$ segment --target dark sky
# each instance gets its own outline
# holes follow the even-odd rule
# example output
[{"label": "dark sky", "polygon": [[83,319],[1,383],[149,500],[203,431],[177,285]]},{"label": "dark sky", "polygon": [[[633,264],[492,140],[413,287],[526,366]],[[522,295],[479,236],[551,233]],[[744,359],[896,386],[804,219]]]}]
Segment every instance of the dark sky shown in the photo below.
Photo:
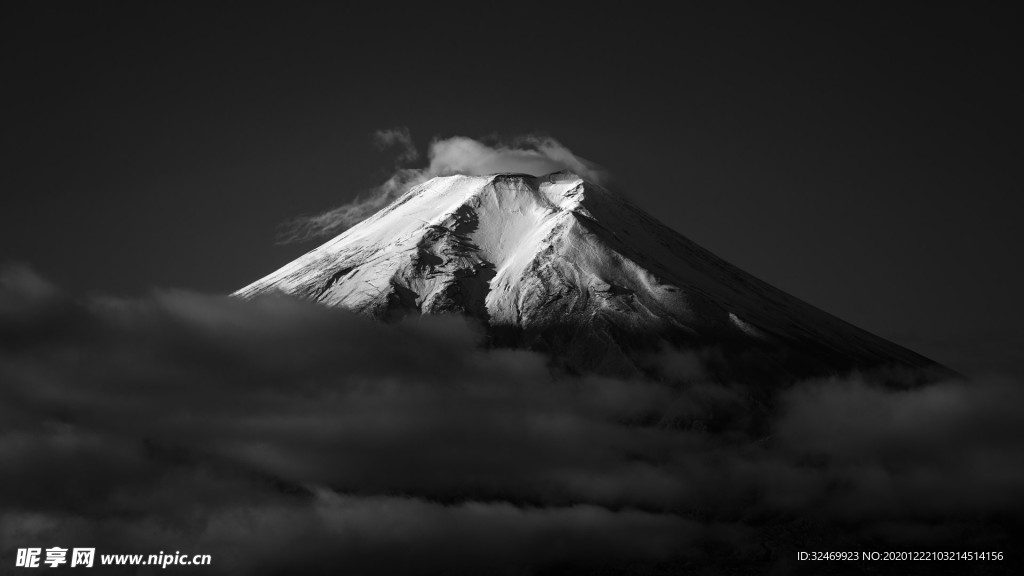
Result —
[{"label": "dark sky", "polygon": [[520,8],[448,12],[435,4],[371,14],[342,7],[154,6],[31,5],[3,8],[4,105],[0,262],[22,262],[75,293],[142,294],[157,286],[229,293],[313,246],[273,244],[278,223],[343,203],[386,178],[393,158],[373,147],[371,136],[378,129],[407,125],[421,149],[434,137],[548,133],[581,156],[607,167],[621,190],[670,226],[746,270],[834,314],[961,370],[1023,370],[1024,316],[1021,246],[1024,73],[1019,18],[976,2],[952,10],[930,6],[779,9],[723,5],[670,13],[576,12]]}]

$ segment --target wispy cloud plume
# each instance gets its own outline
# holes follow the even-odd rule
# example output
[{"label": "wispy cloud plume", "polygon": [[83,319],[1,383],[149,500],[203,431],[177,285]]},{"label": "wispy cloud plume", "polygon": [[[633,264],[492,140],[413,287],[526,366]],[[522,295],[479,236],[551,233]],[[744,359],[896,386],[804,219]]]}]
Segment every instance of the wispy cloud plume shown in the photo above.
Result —
[{"label": "wispy cloud plume", "polygon": [[603,184],[607,179],[607,173],[602,167],[575,154],[568,148],[552,137],[532,135],[519,136],[508,141],[488,143],[464,136],[434,139],[429,145],[427,153],[427,166],[417,168],[408,166],[421,158],[406,127],[398,127],[379,131],[374,134],[375,145],[381,149],[395,147],[400,150],[394,173],[382,184],[346,203],[319,214],[297,217],[283,224],[279,232],[278,241],[282,243],[298,242],[335,235],[358,223],[386,206],[411,188],[434,177],[453,174],[482,175],[497,173],[522,173],[538,176],[562,170],[569,170],[594,183]]},{"label": "wispy cloud plume", "polygon": [[373,140],[376,147],[381,150],[394,147],[399,149],[398,164],[404,164],[414,162],[419,159],[419,152],[416,148],[412,140],[411,133],[407,127],[397,127],[393,128],[379,130],[373,134]]},{"label": "wispy cloud plume", "polygon": [[318,214],[300,216],[286,221],[278,228],[277,243],[286,244],[301,242],[333,236],[342,232],[364,220],[389,204],[414,186],[429,179],[421,169],[396,168],[395,172],[385,182],[370,190],[359,195],[351,201]]}]

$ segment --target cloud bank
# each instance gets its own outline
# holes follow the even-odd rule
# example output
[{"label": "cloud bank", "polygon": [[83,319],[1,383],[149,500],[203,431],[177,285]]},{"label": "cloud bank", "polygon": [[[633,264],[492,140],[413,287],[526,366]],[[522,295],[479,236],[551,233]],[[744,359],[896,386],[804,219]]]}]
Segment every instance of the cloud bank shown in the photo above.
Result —
[{"label": "cloud bank", "polygon": [[281,243],[299,242],[338,234],[378,211],[413,187],[437,176],[460,174],[481,176],[497,173],[522,173],[539,176],[563,170],[569,170],[592,182],[600,184],[607,182],[607,173],[603,168],[577,155],[552,137],[529,135],[517,137],[506,142],[499,141],[488,144],[472,138],[461,136],[433,140],[428,147],[427,166],[416,168],[405,166],[419,159],[419,154],[406,127],[379,130],[373,137],[377,148],[395,147],[399,149],[398,163],[393,174],[382,184],[349,202],[322,213],[293,219],[282,225],[278,238]]},{"label": "cloud bank", "polygon": [[[459,317],[425,317],[388,325],[283,297],[249,301],[170,290],[140,299],[73,299],[25,268],[0,275],[0,543],[0,563],[10,566],[17,547],[96,546],[102,554],[177,550],[214,555],[204,574],[334,573],[391,574],[673,573],[700,567],[713,574],[753,565],[761,572],[791,570],[795,550],[916,548],[921,546],[1008,550],[1024,515],[1024,425],[1018,414],[1024,395],[1020,382],[997,378],[944,382],[914,390],[893,390],[856,376],[802,383],[780,393],[770,408],[750,402],[747,383],[710,382],[695,355],[667,351],[659,376],[643,379],[555,376],[538,353],[483,348],[480,328]],[[769,433],[748,425],[753,414],[768,411]]]}]

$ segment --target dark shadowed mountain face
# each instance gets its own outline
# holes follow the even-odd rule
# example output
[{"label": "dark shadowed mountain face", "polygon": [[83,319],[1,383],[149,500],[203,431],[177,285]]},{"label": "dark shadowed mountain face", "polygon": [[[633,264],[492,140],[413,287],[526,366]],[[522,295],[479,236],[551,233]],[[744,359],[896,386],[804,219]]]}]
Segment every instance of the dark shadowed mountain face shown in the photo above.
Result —
[{"label": "dark shadowed mountain face", "polygon": [[539,177],[517,174],[437,177],[413,188],[386,208],[326,243],[235,293],[243,298],[278,291],[387,320],[411,314],[461,313],[479,319],[487,326],[492,344],[549,351],[558,365],[576,371],[624,374],[653,370],[645,360],[651,352],[667,346],[698,350],[717,378],[783,382],[799,377],[884,368],[943,370],[928,359],[850,325],[771,286],[725,262],[609,190],[565,171]]}]

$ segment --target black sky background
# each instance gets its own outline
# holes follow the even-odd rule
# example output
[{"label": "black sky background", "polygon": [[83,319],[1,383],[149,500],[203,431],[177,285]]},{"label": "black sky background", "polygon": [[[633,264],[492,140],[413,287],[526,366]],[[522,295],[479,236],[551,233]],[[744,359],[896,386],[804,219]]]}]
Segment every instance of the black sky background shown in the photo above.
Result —
[{"label": "black sky background", "polygon": [[371,134],[382,127],[407,126],[422,149],[433,137],[546,133],[611,171],[621,189],[667,224],[737,265],[831,313],[964,371],[1024,371],[1019,352],[1024,336],[1021,210],[1024,82],[1019,18],[990,4],[778,8],[720,4],[677,12],[569,10],[512,5],[455,10],[432,4],[371,14],[344,6],[126,5],[83,6],[39,3],[3,7],[4,105],[0,262],[24,262],[71,291],[133,295],[168,286],[223,293],[236,289],[309,249],[313,245],[274,246],[275,227],[285,219],[342,203],[386,178],[392,159],[371,145]]}]

